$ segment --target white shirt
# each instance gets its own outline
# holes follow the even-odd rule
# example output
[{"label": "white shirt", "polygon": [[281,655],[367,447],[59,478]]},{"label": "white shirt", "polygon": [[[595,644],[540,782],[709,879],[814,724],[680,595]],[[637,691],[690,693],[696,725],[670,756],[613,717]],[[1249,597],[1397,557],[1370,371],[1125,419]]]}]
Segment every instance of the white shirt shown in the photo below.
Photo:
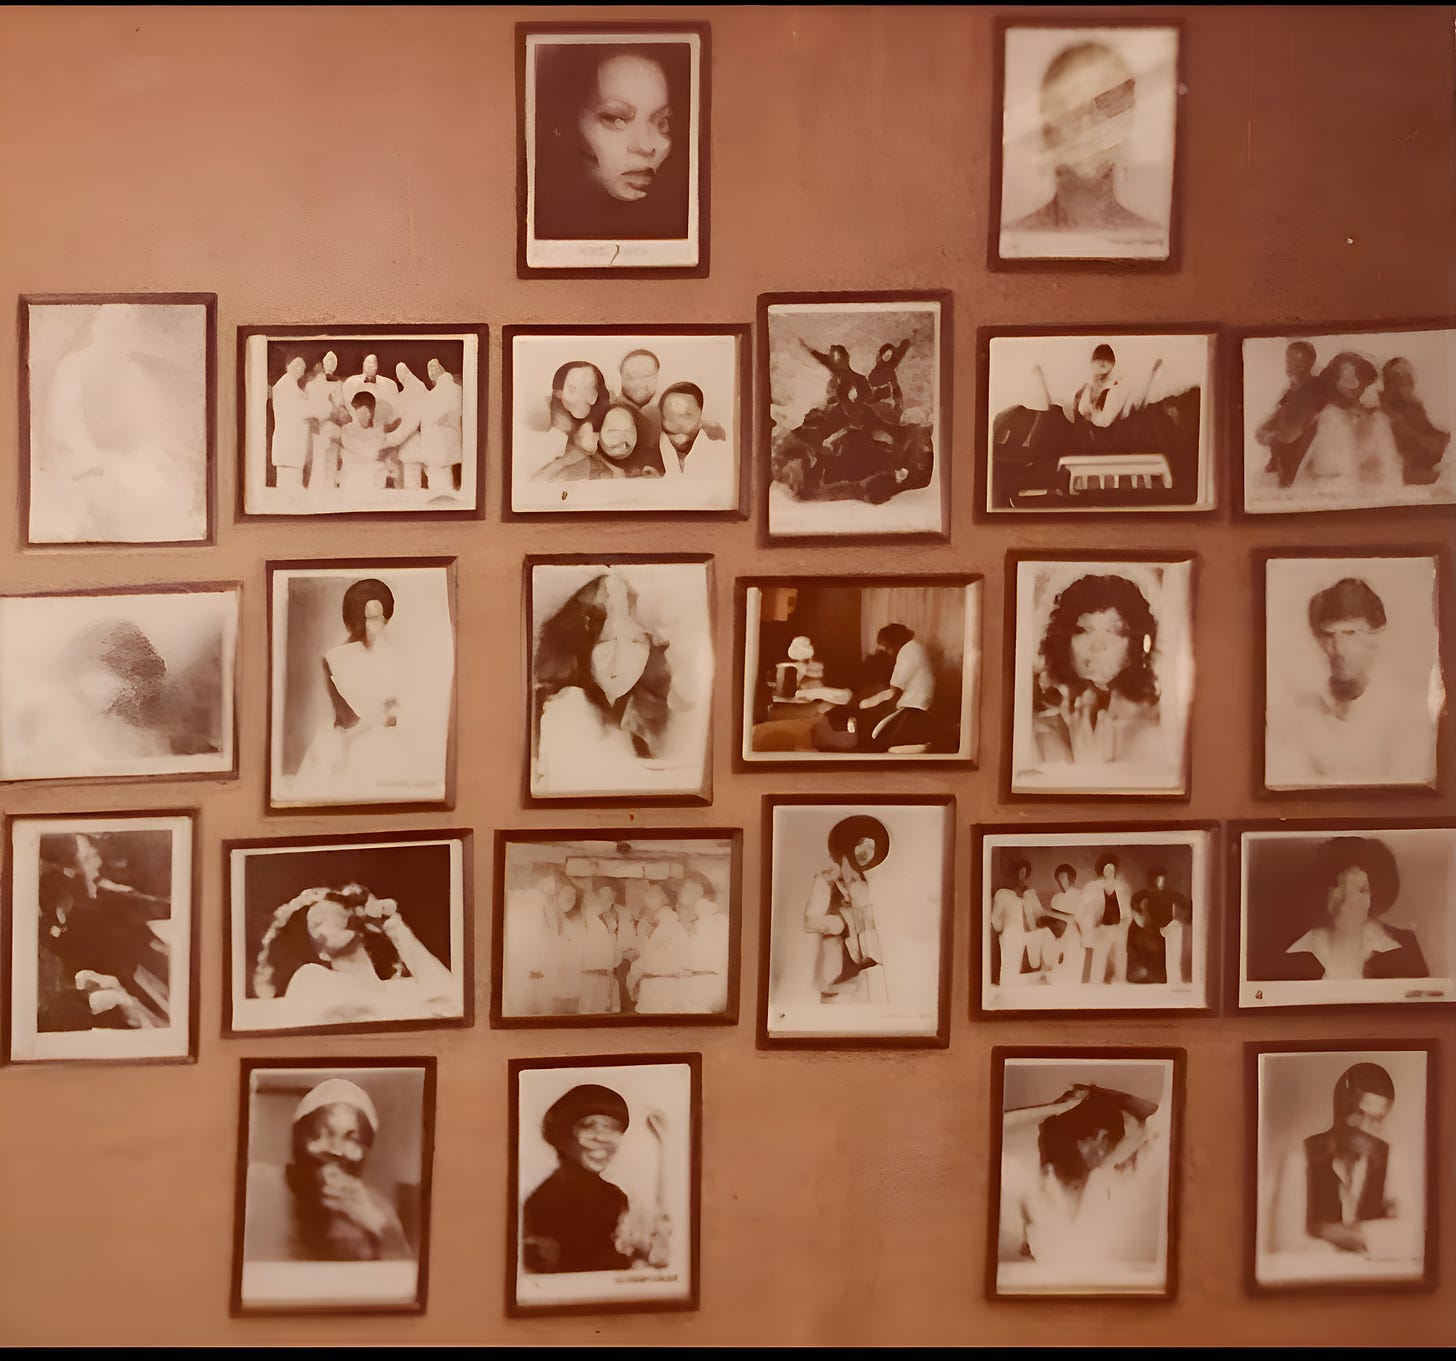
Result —
[{"label": "white shirt", "polygon": [[343,382],[343,404],[348,409],[354,396],[361,391],[371,393],[375,398],[374,424],[382,429],[401,414],[398,402],[399,388],[396,382],[381,373],[370,382],[362,373],[348,378]]},{"label": "white shirt", "polygon": [[462,390],[452,375],[445,373],[440,376],[431,390],[420,397],[421,440],[419,461],[427,467],[440,468],[462,463]]},{"label": "white shirt", "polygon": [[1327,927],[1314,927],[1288,948],[1287,954],[1309,953],[1323,966],[1325,979],[1358,979],[1363,977],[1364,964],[1372,955],[1399,949],[1401,944],[1378,922],[1368,920],[1363,927],[1360,958],[1343,959],[1335,953],[1332,931]]},{"label": "white shirt", "polygon": [[306,389],[300,388],[291,374],[286,373],[270,388],[274,415],[274,428],[271,447],[271,459],[276,468],[302,468],[306,463],[311,440],[310,419],[326,419],[332,410],[326,394],[313,385]]},{"label": "white shirt", "polygon": [[935,680],[928,653],[922,643],[912,639],[903,645],[897,654],[889,685],[901,692],[897,708],[928,710],[934,698]]}]

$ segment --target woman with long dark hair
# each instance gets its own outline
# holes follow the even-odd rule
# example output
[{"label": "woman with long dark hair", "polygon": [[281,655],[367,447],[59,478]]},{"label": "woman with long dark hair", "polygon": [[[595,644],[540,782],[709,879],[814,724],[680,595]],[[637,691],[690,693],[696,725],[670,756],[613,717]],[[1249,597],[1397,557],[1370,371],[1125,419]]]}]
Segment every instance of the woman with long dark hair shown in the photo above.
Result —
[{"label": "woman with long dark hair", "polygon": [[1387,414],[1370,398],[1379,374],[1371,360],[1351,350],[1336,355],[1318,376],[1325,398],[1309,449],[1295,479],[1296,483],[1337,490],[1396,487],[1403,483],[1402,467]]}]

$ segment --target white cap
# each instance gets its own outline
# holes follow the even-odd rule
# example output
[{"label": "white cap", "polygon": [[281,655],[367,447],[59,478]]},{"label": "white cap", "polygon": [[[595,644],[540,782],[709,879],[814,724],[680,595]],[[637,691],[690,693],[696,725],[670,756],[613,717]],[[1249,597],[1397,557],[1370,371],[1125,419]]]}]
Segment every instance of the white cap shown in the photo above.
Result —
[{"label": "white cap", "polygon": [[345,1104],[353,1106],[360,1111],[369,1122],[372,1130],[377,1133],[379,1129],[379,1120],[376,1108],[367,1093],[355,1083],[341,1078],[329,1078],[311,1089],[300,1102],[293,1115],[293,1124],[314,1111],[330,1104]]}]

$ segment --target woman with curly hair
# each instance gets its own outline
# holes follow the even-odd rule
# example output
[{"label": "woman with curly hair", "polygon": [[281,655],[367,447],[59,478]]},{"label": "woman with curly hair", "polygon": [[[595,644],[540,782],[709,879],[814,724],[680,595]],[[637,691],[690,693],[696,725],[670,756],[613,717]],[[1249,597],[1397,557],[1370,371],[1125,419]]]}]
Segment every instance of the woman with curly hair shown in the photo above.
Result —
[{"label": "woman with curly hair", "polygon": [[1314,435],[1296,482],[1341,491],[1355,487],[1380,488],[1399,486],[1403,480],[1402,464],[1387,415],[1375,401],[1372,389],[1380,377],[1373,363],[1364,356],[1348,350],[1338,354],[1320,373],[1319,382],[1324,390],[1325,403],[1316,422]]}]

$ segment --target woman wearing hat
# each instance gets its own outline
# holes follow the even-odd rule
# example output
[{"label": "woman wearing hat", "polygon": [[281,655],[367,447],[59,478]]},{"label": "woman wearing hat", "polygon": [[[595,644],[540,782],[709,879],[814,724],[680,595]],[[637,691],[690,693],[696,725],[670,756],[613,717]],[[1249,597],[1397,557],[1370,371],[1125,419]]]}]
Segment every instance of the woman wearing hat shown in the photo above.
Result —
[{"label": "woman wearing hat", "polygon": [[866,874],[884,861],[889,851],[889,834],[881,821],[868,815],[855,815],[837,822],[826,839],[832,864],[815,877],[805,912],[805,931],[819,935],[815,980],[823,1003],[886,1001],[882,975],[873,973],[882,963]]}]

